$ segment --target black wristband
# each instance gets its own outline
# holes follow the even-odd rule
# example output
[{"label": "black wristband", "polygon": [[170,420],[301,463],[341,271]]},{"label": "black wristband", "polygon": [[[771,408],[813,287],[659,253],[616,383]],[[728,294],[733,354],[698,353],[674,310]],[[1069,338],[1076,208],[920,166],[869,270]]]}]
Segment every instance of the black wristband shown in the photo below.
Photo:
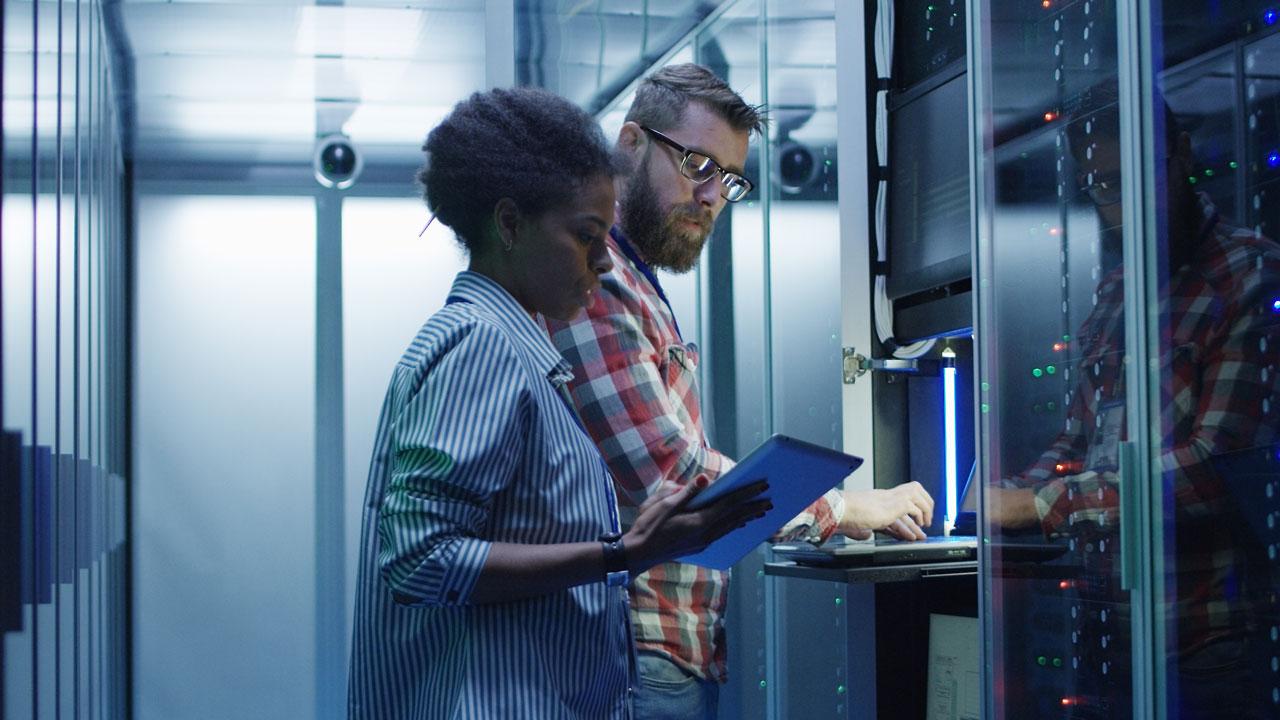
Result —
[{"label": "black wristband", "polygon": [[603,550],[604,579],[611,585],[624,584],[628,576],[628,568],[625,550],[621,535],[616,533],[605,533],[599,537]]}]

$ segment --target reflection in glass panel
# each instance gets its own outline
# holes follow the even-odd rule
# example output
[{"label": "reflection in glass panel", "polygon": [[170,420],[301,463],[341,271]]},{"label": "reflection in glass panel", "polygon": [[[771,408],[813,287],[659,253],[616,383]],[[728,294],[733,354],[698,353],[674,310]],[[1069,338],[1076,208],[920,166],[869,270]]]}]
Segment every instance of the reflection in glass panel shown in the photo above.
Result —
[{"label": "reflection in glass panel", "polygon": [[559,3],[545,3],[540,0],[517,0],[516,5],[516,84],[544,87],[559,93],[594,113],[602,110],[655,62],[686,39],[688,35],[731,0],[609,0],[605,2],[579,3],[569,12]]},{"label": "reflection in glass panel", "polygon": [[1244,196],[1246,224],[1257,232],[1273,238],[1280,236],[1280,75],[1274,70],[1280,66],[1280,35],[1273,32],[1269,37],[1247,44],[1244,50],[1245,117],[1246,121],[1245,142],[1248,167],[1247,186]]},{"label": "reflection in glass panel", "polygon": [[988,708],[994,718],[1050,717],[1122,718],[1131,716],[1129,594],[1121,589],[1118,492],[1122,481],[1120,450],[1126,416],[1124,291],[1117,77],[1116,5],[1105,0],[1059,3],[1021,3],[998,0],[984,3],[980,11],[977,106],[983,143],[979,149],[980,231],[981,449],[986,476],[984,601],[989,663]]},{"label": "reflection in glass panel", "polygon": [[1280,184],[1280,155],[1272,159],[1280,132],[1277,107],[1280,42],[1272,3],[1243,2],[1215,17],[1190,4],[1168,3],[1152,29],[1156,93],[1149,99],[1157,122],[1147,142],[1153,152],[1154,194],[1145,199],[1156,215],[1155,262],[1146,267],[1147,305],[1159,309],[1149,320],[1149,353],[1160,360],[1147,388],[1161,412],[1147,440],[1159,489],[1163,545],[1156,545],[1158,596],[1157,696],[1169,718],[1271,718],[1280,714],[1280,599],[1280,563],[1277,559],[1280,537],[1280,277],[1275,190]]},{"label": "reflection in glass panel", "polygon": [[[768,421],[765,416],[764,247],[762,206],[759,189],[738,203],[724,206],[701,258],[698,271],[703,276],[700,313],[704,323],[701,329],[703,409],[714,448],[737,460],[763,440]],[[768,583],[763,577],[764,551],[756,551],[738,564],[733,572],[725,618],[728,680],[720,692],[720,716],[755,720],[769,717],[769,699],[772,689],[767,666],[766,618],[769,606]],[[703,64],[728,83],[748,103],[756,105],[764,102],[759,63],[762,38],[759,26],[761,3],[756,0],[738,0],[712,25],[696,37],[689,59]],[[760,138],[751,138],[745,174],[760,184],[755,164]]]},{"label": "reflection in glass panel", "polygon": [[[758,156],[757,173],[761,196],[767,195],[767,319],[770,324],[768,386],[772,411],[770,433],[782,433],[831,448],[842,449],[841,316],[840,240],[836,180],[836,48],[835,1],[765,2],[766,98],[772,114],[767,147]],[[848,702],[867,702],[848,693],[847,620],[840,607],[846,590],[821,583],[773,582],[777,713],[779,717],[844,717]]]}]

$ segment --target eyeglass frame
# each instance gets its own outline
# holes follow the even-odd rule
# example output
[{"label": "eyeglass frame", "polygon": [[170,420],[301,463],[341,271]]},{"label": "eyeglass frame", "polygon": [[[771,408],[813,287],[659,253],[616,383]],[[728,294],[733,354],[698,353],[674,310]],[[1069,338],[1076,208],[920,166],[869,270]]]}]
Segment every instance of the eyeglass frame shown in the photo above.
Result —
[{"label": "eyeglass frame", "polygon": [[1118,204],[1122,201],[1120,185],[1121,179],[1120,173],[1116,171],[1094,182],[1087,182],[1081,183],[1081,189],[1096,207],[1107,207]]},{"label": "eyeglass frame", "polygon": [[[703,152],[689,149],[661,132],[644,125],[638,125],[643,131],[682,154],[678,167],[682,176],[700,185],[711,180],[716,175],[720,176],[721,197],[730,203],[735,203],[746,197],[755,187],[754,182],[742,174],[725,169],[716,159]],[[695,154],[704,157],[714,166],[716,173],[701,180],[690,176],[686,170],[691,156]],[[732,199],[726,194],[729,190],[726,180],[731,177],[738,179],[745,183],[746,189],[738,198]]]}]

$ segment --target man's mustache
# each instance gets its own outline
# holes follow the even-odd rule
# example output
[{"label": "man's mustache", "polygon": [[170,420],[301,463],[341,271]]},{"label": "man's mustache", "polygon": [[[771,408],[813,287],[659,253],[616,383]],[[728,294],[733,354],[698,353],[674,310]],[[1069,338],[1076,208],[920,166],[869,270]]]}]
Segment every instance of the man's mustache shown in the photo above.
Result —
[{"label": "man's mustache", "polygon": [[709,210],[703,210],[699,208],[677,207],[672,210],[669,219],[670,222],[686,221],[694,222],[700,226],[705,230],[709,230],[714,222],[714,218]]}]

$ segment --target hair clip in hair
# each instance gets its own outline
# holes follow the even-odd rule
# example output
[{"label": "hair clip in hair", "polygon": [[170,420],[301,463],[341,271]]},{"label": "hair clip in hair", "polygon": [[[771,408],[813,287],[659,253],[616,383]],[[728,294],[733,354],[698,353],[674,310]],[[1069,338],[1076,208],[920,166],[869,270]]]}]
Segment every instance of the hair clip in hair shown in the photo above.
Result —
[{"label": "hair clip in hair", "polygon": [[436,214],[434,212],[429,219],[428,222],[420,232],[418,236],[420,239],[422,236],[431,225],[436,218]]}]

